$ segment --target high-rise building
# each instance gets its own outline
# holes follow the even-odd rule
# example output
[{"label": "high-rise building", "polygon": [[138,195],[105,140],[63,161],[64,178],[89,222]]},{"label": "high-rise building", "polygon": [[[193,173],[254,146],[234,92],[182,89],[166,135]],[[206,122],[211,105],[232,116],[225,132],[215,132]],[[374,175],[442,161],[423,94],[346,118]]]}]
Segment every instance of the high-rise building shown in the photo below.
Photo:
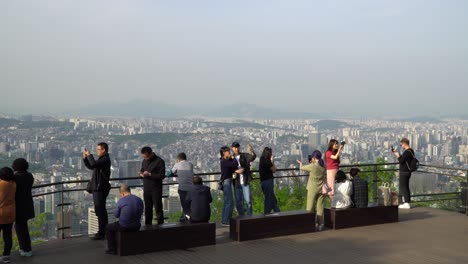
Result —
[{"label": "high-rise building", "polygon": [[[119,161],[119,178],[137,177],[140,171],[141,167],[141,161],[137,160],[123,160]],[[128,184],[137,182],[134,179],[133,181],[129,180],[121,181],[122,182],[124,182]]]},{"label": "high-rise building", "polygon": [[320,147],[321,143],[321,133],[317,132],[312,132],[309,136],[308,142],[309,144],[310,149],[318,149]]}]

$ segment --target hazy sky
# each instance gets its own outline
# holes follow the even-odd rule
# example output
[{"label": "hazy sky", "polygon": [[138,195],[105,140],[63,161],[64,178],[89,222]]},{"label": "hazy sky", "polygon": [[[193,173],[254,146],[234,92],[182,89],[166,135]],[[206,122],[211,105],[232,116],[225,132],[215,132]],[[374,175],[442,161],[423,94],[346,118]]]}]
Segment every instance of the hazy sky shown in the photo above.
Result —
[{"label": "hazy sky", "polygon": [[341,1],[248,0],[244,1],[196,0],[136,1],[67,0],[47,1],[0,0],[0,112],[39,112],[76,108],[103,102],[125,101],[140,98],[182,105],[218,105],[226,103],[248,102],[263,106],[306,112],[346,112],[362,114],[405,112],[430,115],[441,114],[468,114],[468,1],[443,0]]}]

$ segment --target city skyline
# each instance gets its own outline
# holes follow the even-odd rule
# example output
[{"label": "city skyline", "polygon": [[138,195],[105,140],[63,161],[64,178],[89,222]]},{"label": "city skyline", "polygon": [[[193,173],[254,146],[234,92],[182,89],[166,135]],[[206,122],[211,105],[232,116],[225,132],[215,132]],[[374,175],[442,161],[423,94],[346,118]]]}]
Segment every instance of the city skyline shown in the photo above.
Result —
[{"label": "city skyline", "polygon": [[261,107],[289,112],[342,115],[346,114],[358,116],[466,116],[468,112],[464,99],[468,97],[468,37],[466,30],[467,19],[464,13],[468,4],[464,1],[453,1],[441,3],[437,1],[331,1],[324,3],[312,1],[240,1],[233,3],[221,3],[214,1],[187,3],[181,1],[159,2],[150,1],[132,2],[61,1],[35,2],[18,0],[0,2],[0,42],[0,86],[2,93],[0,100],[0,113],[13,114],[58,114],[103,104],[116,104],[144,99],[184,107],[210,106],[219,107],[236,103],[251,103]]}]

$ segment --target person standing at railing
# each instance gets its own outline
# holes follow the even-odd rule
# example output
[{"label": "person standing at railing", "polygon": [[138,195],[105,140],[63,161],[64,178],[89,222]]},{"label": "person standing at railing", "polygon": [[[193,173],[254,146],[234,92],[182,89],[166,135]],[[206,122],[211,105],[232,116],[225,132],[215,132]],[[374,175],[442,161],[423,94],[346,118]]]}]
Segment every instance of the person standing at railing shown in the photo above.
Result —
[{"label": "person standing at railing", "polygon": [[143,202],[140,198],[136,196],[131,194],[130,188],[127,184],[122,184],[119,189],[120,197],[121,197],[117,203],[114,213],[114,216],[120,220],[111,224],[107,225],[106,230],[106,235],[108,244],[108,248],[106,251],[107,254],[117,254],[116,247],[116,242],[115,233],[119,231],[131,232],[135,232],[139,230],[141,226],[141,219],[143,212]]},{"label": "person standing at railing", "polygon": [[411,197],[410,192],[409,183],[411,176],[410,166],[409,165],[412,159],[415,158],[415,154],[414,150],[410,148],[410,144],[409,139],[403,137],[400,141],[400,147],[404,150],[401,156],[397,149],[392,149],[394,155],[398,158],[399,166],[399,192],[402,197],[402,204],[398,207],[401,209],[411,209]]},{"label": "person standing at railing", "polygon": [[233,192],[233,179],[232,177],[234,173],[242,173],[245,171],[242,169],[238,169],[238,163],[236,159],[232,157],[229,147],[223,146],[220,150],[220,165],[221,169],[220,188],[223,192],[224,200],[223,204],[222,217],[222,225],[229,226],[232,216],[234,207]]},{"label": "person standing at railing", "polygon": [[20,158],[13,161],[12,167],[15,172],[16,192],[16,211],[15,230],[18,238],[20,255],[24,257],[32,257],[32,252],[31,241],[28,226],[28,220],[35,218],[34,205],[32,194],[32,187],[34,182],[34,178],[32,174],[28,172],[29,164],[24,158]]},{"label": "person standing at railing", "polygon": [[333,139],[331,139],[328,144],[328,148],[325,154],[326,164],[327,184],[326,188],[329,196],[331,197],[334,195],[334,191],[335,177],[339,169],[340,159],[340,157],[344,144],[339,145],[337,140]]},{"label": "person standing at railing", "polygon": [[316,149],[309,157],[309,165],[303,165],[301,160],[297,160],[300,166],[300,170],[309,172],[309,176],[306,189],[307,189],[307,203],[306,210],[313,213],[316,213],[317,219],[317,230],[319,231],[323,230],[324,222],[323,213],[324,215],[324,202],[325,194],[322,193],[322,188],[324,184],[326,184],[326,176],[325,164],[322,158],[322,153]]},{"label": "person standing at railing", "polygon": [[9,263],[11,250],[13,244],[12,239],[12,230],[16,215],[15,197],[16,189],[16,184],[14,180],[14,175],[13,170],[7,167],[3,167],[5,168],[0,169],[0,230],[2,233],[4,245],[4,249],[3,254],[0,260],[3,263]]},{"label": "person standing at railing", "polygon": [[259,164],[259,171],[261,183],[261,187],[265,198],[264,201],[264,214],[270,214],[272,210],[276,213],[281,211],[278,206],[277,199],[274,192],[274,174],[277,169],[273,162],[274,158],[273,156],[272,149],[268,147],[265,147],[261,156]]},{"label": "person standing at railing", "polygon": [[181,222],[185,222],[185,215],[190,215],[190,203],[188,199],[189,194],[192,189],[193,178],[194,174],[193,169],[193,164],[188,161],[185,153],[179,153],[177,156],[177,163],[173,167],[171,171],[173,175],[177,176],[178,186],[178,192],[180,200],[181,205],[183,210],[183,213],[179,220]]},{"label": "person standing at railing", "polygon": [[240,217],[244,215],[244,201],[247,208],[247,215],[252,217],[253,211],[253,205],[251,189],[250,183],[251,177],[250,163],[256,159],[256,155],[251,144],[248,144],[247,147],[249,153],[244,153],[240,152],[240,144],[237,142],[232,142],[232,151],[233,149],[235,159],[237,160],[239,164],[238,169],[243,168],[244,170],[242,174],[237,174],[233,182],[235,187],[236,207]]},{"label": "person standing at railing", "polygon": [[142,163],[142,167],[139,175],[143,180],[143,185],[145,208],[145,225],[152,225],[153,215],[153,205],[156,212],[157,224],[159,225],[164,223],[164,217],[162,199],[163,185],[163,181],[165,177],[165,161],[161,157],[157,156],[149,146],[147,146],[142,148],[141,152],[143,159]]},{"label": "person standing at railing", "polygon": [[106,200],[109,194],[111,187],[109,181],[111,173],[111,161],[108,152],[108,143],[102,142],[97,145],[96,151],[98,156],[98,160],[96,160],[89,150],[85,149],[83,153],[83,160],[86,167],[92,171],[92,177],[87,189],[88,192],[92,193],[96,215],[98,219],[99,231],[96,235],[90,239],[95,240],[104,240],[105,236],[105,228],[108,223],[108,214],[106,208]]}]

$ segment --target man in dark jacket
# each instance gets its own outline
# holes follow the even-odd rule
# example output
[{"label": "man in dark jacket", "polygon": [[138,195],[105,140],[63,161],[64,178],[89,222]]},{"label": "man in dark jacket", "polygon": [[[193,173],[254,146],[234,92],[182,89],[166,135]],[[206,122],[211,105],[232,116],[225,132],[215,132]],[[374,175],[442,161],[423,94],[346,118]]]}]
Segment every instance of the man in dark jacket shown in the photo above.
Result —
[{"label": "man in dark jacket", "polygon": [[98,219],[99,231],[91,240],[103,240],[105,236],[105,228],[108,223],[108,216],[106,208],[106,200],[111,187],[109,181],[111,173],[111,161],[108,152],[108,144],[103,142],[102,142],[97,145],[97,150],[98,160],[95,160],[94,156],[86,149],[83,153],[83,160],[86,167],[93,171],[88,191],[92,193],[95,209],[95,213]]},{"label": "man in dark jacket", "polygon": [[211,214],[210,203],[212,202],[212,198],[210,188],[207,186],[203,185],[203,181],[201,177],[195,176],[193,179],[193,185],[192,189],[189,193],[190,211],[190,222],[194,223],[198,223],[209,222]]},{"label": "man in dark jacket", "polygon": [[410,206],[411,199],[409,186],[409,182],[411,177],[410,165],[411,161],[415,158],[415,154],[414,150],[410,148],[409,143],[410,145],[409,139],[403,137],[400,141],[400,146],[405,151],[401,154],[395,149],[393,149],[393,152],[398,159],[399,165],[399,195],[402,196],[402,202],[404,203],[399,206],[400,209],[411,209],[411,204]]},{"label": "man in dark jacket", "polygon": [[153,213],[153,205],[156,211],[157,221],[158,225],[164,223],[164,218],[162,200],[162,190],[163,180],[165,177],[165,161],[155,154],[150,147],[147,146],[142,148],[141,152],[143,159],[140,175],[143,179],[144,191],[145,215],[145,225],[152,225]]},{"label": "man in dark jacket", "polygon": [[250,184],[251,178],[250,163],[256,159],[256,155],[253,148],[249,143],[247,147],[249,152],[250,153],[244,153],[240,152],[240,144],[237,142],[233,142],[232,145],[233,155],[239,164],[239,169],[243,170],[243,172],[235,175],[234,183],[235,189],[236,206],[239,216],[244,216],[244,200],[247,208],[247,215],[252,216],[253,212],[252,204],[253,204],[251,191]]},{"label": "man in dark jacket", "polygon": [[28,172],[29,164],[24,158],[20,158],[13,161],[12,167],[15,173],[16,191],[16,196],[15,200],[16,206],[16,213],[15,228],[19,244],[20,255],[24,257],[31,257],[32,255],[31,241],[27,221],[35,217],[34,206],[32,195],[32,187],[34,182],[34,178],[32,174]]}]

